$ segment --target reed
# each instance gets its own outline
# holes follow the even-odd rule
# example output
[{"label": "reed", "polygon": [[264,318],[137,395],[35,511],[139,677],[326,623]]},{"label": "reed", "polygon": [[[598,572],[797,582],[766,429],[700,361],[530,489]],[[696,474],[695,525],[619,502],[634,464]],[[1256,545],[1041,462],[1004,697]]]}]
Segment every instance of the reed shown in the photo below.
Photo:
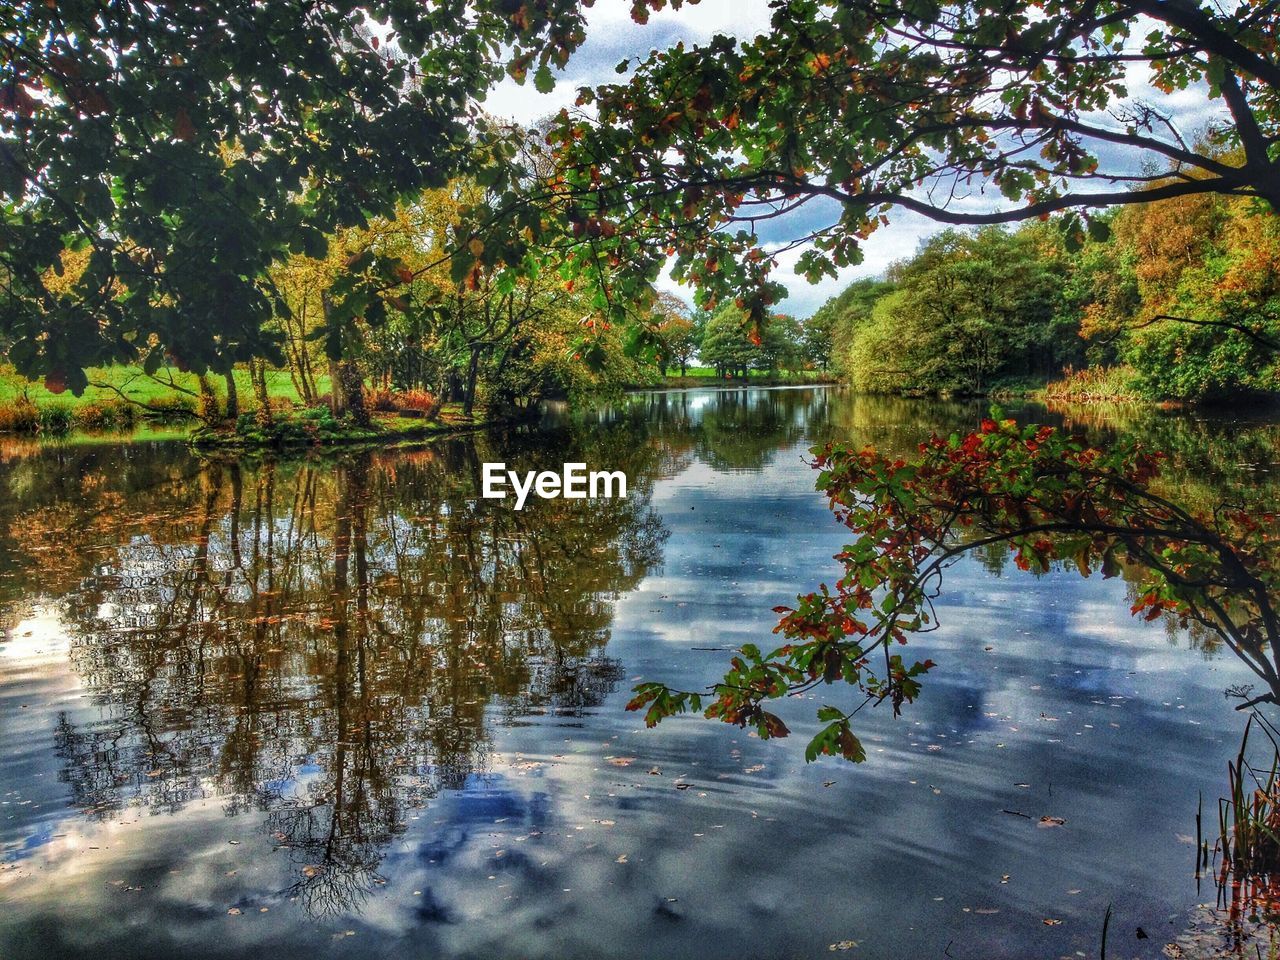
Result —
[{"label": "reed", "polygon": [[1139,391],[1135,387],[1136,373],[1132,368],[1125,366],[1112,367],[1089,367],[1078,370],[1068,367],[1064,369],[1062,378],[1048,383],[1044,389],[1045,399],[1063,402],[1083,402],[1090,401],[1131,402],[1141,399]]},{"label": "reed", "polygon": [[47,404],[39,408],[39,433],[48,435],[59,436],[69,433],[75,427],[75,415],[73,410],[70,406],[61,404]]},{"label": "reed", "polygon": [[[1262,715],[1255,713],[1250,716],[1235,760],[1228,762],[1228,796],[1219,799],[1219,835],[1217,847],[1221,862],[1217,878],[1220,903],[1229,908],[1232,918],[1258,912],[1269,917],[1280,916],[1280,731]],[[1255,766],[1246,756],[1250,737],[1256,728],[1265,735],[1270,745],[1270,762]],[[1202,851],[1198,868],[1203,866],[1206,853]]]},{"label": "reed", "polygon": [[124,400],[104,400],[87,402],[78,405],[66,403],[43,403],[38,405],[24,396],[10,402],[0,402],[0,433],[63,435],[74,429],[95,430],[128,429],[136,426],[141,418],[141,407]]}]

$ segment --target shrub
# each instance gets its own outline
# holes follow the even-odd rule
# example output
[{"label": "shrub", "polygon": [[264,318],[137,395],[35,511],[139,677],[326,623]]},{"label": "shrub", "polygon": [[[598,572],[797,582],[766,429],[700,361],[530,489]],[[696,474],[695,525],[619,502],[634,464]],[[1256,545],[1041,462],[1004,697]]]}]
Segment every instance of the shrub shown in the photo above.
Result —
[{"label": "shrub", "polygon": [[139,407],[124,400],[108,400],[88,403],[75,409],[74,414],[75,425],[82,429],[112,429],[133,427],[139,420]]},{"label": "shrub", "polygon": [[431,418],[439,411],[441,403],[435,395],[425,390],[416,389],[399,392],[395,396],[395,409],[419,412],[425,418]]},{"label": "shrub", "polygon": [[25,397],[21,397],[12,402],[0,404],[0,433],[36,433],[40,426],[40,415],[38,409]]},{"label": "shrub", "polygon": [[[1136,387],[1145,397],[1156,400],[1203,401],[1227,401],[1252,393],[1268,393],[1274,391],[1276,366],[1274,353],[1241,332],[1174,322],[1167,322],[1138,331],[1124,354],[1137,372]],[[1258,324],[1265,335],[1275,327]],[[1243,319],[1247,326],[1252,326],[1247,315]]]},{"label": "shrub", "polygon": [[332,412],[328,406],[317,406],[303,409],[299,415],[302,419],[324,423],[332,425],[336,425],[336,421],[333,419]]},{"label": "shrub", "polygon": [[396,410],[396,394],[390,390],[381,388],[366,391],[365,400],[367,409],[383,412],[390,412]]},{"label": "shrub", "polygon": [[61,404],[51,404],[39,408],[39,432],[51,435],[64,435],[72,430],[75,423],[74,413],[71,407]]},{"label": "shrub", "polygon": [[1045,397],[1050,400],[1069,401],[1083,401],[1104,400],[1125,402],[1139,400],[1139,392],[1135,384],[1136,376],[1134,369],[1127,366],[1089,367],[1079,370],[1068,367],[1064,370],[1062,379],[1048,383],[1045,387]]},{"label": "shrub", "polygon": [[191,441],[198,446],[213,446],[290,447],[314,445],[333,440],[374,439],[379,435],[375,428],[360,428],[348,422],[335,420],[327,407],[312,407],[282,415],[267,423],[260,423],[253,412],[243,414],[237,419],[234,432],[229,434],[207,426],[195,431]]},{"label": "shrub", "polygon": [[192,417],[197,416],[199,403],[197,398],[181,394],[174,394],[155,398],[149,402],[152,416],[164,419],[171,417]]}]

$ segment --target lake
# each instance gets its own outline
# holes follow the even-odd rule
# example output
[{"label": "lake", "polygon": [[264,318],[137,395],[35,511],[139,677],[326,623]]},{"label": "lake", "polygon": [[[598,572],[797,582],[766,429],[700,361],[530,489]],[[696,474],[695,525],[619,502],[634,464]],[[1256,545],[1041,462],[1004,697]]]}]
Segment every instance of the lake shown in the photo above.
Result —
[{"label": "lake", "polygon": [[[1109,906],[1108,957],[1187,956],[1213,938],[1214,881],[1194,878],[1197,803],[1211,833],[1245,720],[1223,692],[1252,679],[1231,653],[1167,625],[1130,617],[1130,585],[1059,569],[1035,578],[990,550],[949,570],[938,607],[942,628],[913,642],[911,656],[937,660],[920,699],[895,720],[886,707],[857,715],[867,763],[802,759],[819,703],[854,704],[853,691],[823,687],[779,707],[794,736],[765,743],[737,728],[682,716],[651,730],[623,707],[642,678],[693,688],[717,679],[735,645],[769,642],[775,607],[837,575],[833,555],[848,538],[814,489],[807,447],[837,437],[907,451],[931,432],[973,428],[985,406],[860,397],[836,388],[652,392],[585,414],[550,411],[540,427],[443,441],[421,448],[282,459],[204,460],[172,442],[0,446],[0,958],[386,957],[491,958],[1096,957]],[[1021,404],[1010,416],[1070,425],[1101,439],[1136,433],[1171,453],[1166,489],[1202,509],[1223,498],[1275,502],[1280,427],[1264,418],[1195,416],[1134,408],[1063,413]],[[478,497],[481,463],[500,460],[523,472],[575,461],[628,474],[627,499],[530,500],[523,511]]]}]

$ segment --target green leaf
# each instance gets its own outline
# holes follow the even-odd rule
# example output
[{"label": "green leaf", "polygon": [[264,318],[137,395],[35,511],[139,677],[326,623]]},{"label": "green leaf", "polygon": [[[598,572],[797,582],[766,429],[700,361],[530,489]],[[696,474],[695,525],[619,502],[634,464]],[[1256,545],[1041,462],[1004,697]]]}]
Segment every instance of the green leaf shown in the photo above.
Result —
[{"label": "green leaf", "polygon": [[555,82],[552,72],[548,64],[542,63],[534,74],[534,86],[537,91],[544,94],[549,94],[554,90]]}]

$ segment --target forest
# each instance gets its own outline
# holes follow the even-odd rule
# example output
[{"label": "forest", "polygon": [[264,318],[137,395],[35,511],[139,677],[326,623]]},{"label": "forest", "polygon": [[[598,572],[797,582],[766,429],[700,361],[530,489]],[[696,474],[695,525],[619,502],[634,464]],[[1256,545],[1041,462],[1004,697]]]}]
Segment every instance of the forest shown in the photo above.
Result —
[{"label": "forest", "polygon": [[855,282],[816,311],[806,326],[830,339],[830,363],[849,382],[868,392],[957,395],[1020,394],[1031,390],[1059,400],[1223,402],[1244,398],[1272,400],[1280,388],[1275,347],[1280,340],[1280,225],[1272,211],[1247,200],[1201,195],[1119,207],[1095,219],[1091,233],[1075,244],[1052,219],[1011,229],[999,226],[941,231],[928,238],[912,258],[894,263],[883,276]]},{"label": "forest", "polygon": [[[55,398],[58,382],[29,385],[10,372],[7,398],[0,396],[0,430],[57,434],[73,427],[128,427],[144,418],[239,424],[241,434],[273,441],[340,434],[343,417],[363,421],[382,412],[435,420],[447,403],[457,422],[471,422],[478,407],[490,418],[526,416],[542,398],[616,396],[620,389],[724,380],[846,382],[861,392],[943,396],[1039,396],[1062,401],[1221,403],[1245,397],[1267,401],[1278,391],[1275,343],[1280,342],[1280,223],[1254,201],[1206,194],[1113,208],[1096,218],[1087,234],[1075,243],[1058,215],[1022,225],[941,229],[922,241],[917,252],[875,276],[854,281],[803,320],[774,312],[753,337],[746,314],[732,303],[711,311],[657,290],[642,323],[614,330],[587,296],[558,276],[453,283],[445,240],[458,225],[464,205],[484,193],[473,180],[462,180],[398,205],[394,215],[327,237],[323,258],[291,253],[268,276],[280,298],[263,331],[280,349],[279,365],[263,357],[198,375],[169,364],[147,370],[147,355],[87,375],[88,400],[71,404]],[[375,324],[362,317],[344,344],[345,369],[326,355],[328,291],[363,259],[390,258],[411,277]],[[54,290],[70,291],[86,269],[88,254],[67,250],[49,279]],[[360,389],[331,387],[354,375]]]}]

